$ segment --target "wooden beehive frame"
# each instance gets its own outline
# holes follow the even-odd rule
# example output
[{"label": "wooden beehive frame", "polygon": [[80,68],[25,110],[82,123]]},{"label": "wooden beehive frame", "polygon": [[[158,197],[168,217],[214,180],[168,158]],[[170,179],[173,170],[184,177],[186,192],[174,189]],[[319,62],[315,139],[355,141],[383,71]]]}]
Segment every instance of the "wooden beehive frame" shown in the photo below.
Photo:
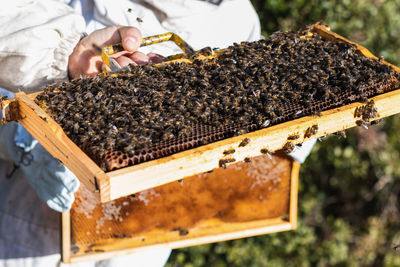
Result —
[{"label": "wooden beehive frame", "polygon": [[298,162],[292,160],[290,173],[289,210],[287,218],[276,218],[256,220],[245,222],[232,223],[228,222],[212,222],[207,229],[198,229],[194,238],[190,235],[177,238],[169,233],[165,233],[156,239],[149,242],[133,242],[129,240],[125,242],[118,239],[109,242],[109,245],[100,247],[105,251],[100,252],[93,251],[77,255],[71,254],[71,248],[72,242],[71,238],[72,228],[70,211],[62,213],[62,259],[64,263],[75,263],[83,261],[100,260],[111,258],[117,256],[125,255],[140,251],[144,249],[148,249],[160,247],[179,248],[229,240],[284,231],[294,230],[297,226],[298,186],[298,180],[300,165]]},{"label": "wooden beehive frame", "polygon": [[[15,99],[19,106],[19,122],[55,157],[64,163],[78,178],[84,185],[94,192],[99,192],[101,201],[105,202],[190,176],[217,168],[225,150],[235,149],[234,157],[236,161],[241,161],[248,157],[253,157],[261,155],[261,149],[265,148],[271,151],[281,149],[287,141],[288,136],[295,134],[300,136],[297,140],[293,140],[292,144],[299,144],[311,138],[316,138],[347,129],[356,126],[356,121],[360,118],[355,118],[354,113],[357,108],[366,104],[359,102],[321,112],[323,116],[307,116],[243,135],[230,138],[161,158],[106,173],[101,169],[67,137],[59,125],[34,103],[33,99],[37,94],[27,96],[22,92],[16,94]],[[378,110],[378,117],[373,119],[380,119],[400,112],[400,89],[392,91],[372,98]],[[330,31],[328,27],[316,24],[311,29],[326,39],[351,43],[357,46],[359,51],[364,55],[371,58],[377,58],[365,48],[342,37],[334,32]],[[318,124],[318,133],[308,138],[303,135],[306,129]],[[250,138],[250,143],[243,147],[238,147],[244,138]],[[400,68],[383,61],[384,63],[392,66],[400,73]]]}]

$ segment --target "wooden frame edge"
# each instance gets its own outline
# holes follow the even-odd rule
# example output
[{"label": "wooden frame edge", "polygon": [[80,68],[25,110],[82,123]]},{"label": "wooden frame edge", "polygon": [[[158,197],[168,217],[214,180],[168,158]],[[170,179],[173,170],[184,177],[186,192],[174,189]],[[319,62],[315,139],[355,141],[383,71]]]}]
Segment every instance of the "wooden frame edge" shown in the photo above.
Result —
[{"label": "wooden frame edge", "polygon": [[[63,262],[76,263],[83,261],[96,260],[102,260],[117,256],[120,256],[144,250],[162,248],[181,248],[185,247],[205,244],[209,243],[220,242],[233,239],[250,237],[258,235],[292,230],[296,229],[297,221],[298,182],[299,175],[299,171],[301,164],[293,160],[292,159],[290,174],[289,206],[288,217],[286,218],[274,218],[262,220],[264,224],[269,223],[263,226],[253,226],[253,228],[229,232],[225,232],[215,235],[209,235],[199,236],[189,239],[171,241],[163,244],[154,244],[141,247],[128,248],[112,250],[103,252],[94,252],[83,255],[72,256],[70,250],[69,253],[65,253],[64,249],[71,248],[71,246],[63,246],[63,259],[68,260]],[[70,221],[69,212],[67,212],[63,218],[64,227],[69,227],[68,231],[63,231],[63,238],[65,235],[69,243],[71,241],[70,232]],[[242,224],[243,222],[237,223]],[[65,243],[63,239],[63,244]]]},{"label": "wooden frame edge", "polygon": [[[340,40],[340,41],[349,43],[355,45],[357,48],[364,56],[375,59],[379,59],[374,55],[373,55],[371,51],[355,42],[352,41],[332,31],[331,31],[329,26],[322,25],[318,23],[311,25],[311,31],[315,31],[321,36],[328,39],[333,40]],[[384,60],[382,60],[382,62],[392,67],[398,72],[400,72],[400,68]]]},{"label": "wooden frame edge", "polygon": [[96,181],[97,185],[100,195],[100,199],[101,203],[104,203],[113,200],[111,199],[110,190],[111,192],[110,183],[110,179],[107,174],[103,172],[97,175],[96,176]]},{"label": "wooden frame edge", "polygon": [[181,240],[163,244],[151,245],[140,247],[123,249],[121,250],[92,253],[85,255],[72,256],[70,259],[70,263],[77,263],[82,261],[97,260],[101,260],[108,259],[112,257],[120,256],[142,251],[154,248],[169,248],[173,249],[178,248],[182,248],[192,246],[225,241],[234,239],[250,237],[258,235],[292,230],[292,224],[284,220],[277,219],[277,224],[268,226],[261,228],[251,229],[239,231],[231,233],[224,233],[219,235],[199,237],[187,240]]},{"label": "wooden frame edge", "polygon": [[62,246],[61,250],[62,252],[61,256],[62,262],[67,263],[71,263],[71,228],[70,211],[66,211],[61,214],[61,226],[62,226],[61,230],[61,234],[62,242],[61,241]]},{"label": "wooden frame edge", "polygon": [[289,217],[289,221],[293,230],[297,228],[298,204],[298,192],[299,172],[301,164],[298,162],[294,160],[292,160],[291,179],[290,198]]},{"label": "wooden frame edge", "polygon": [[[28,105],[39,120],[45,122],[50,130],[49,135],[42,138],[47,139],[52,138],[52,130],[55,135],[55,140],[49,144],[55,148],[52,152],[44,145],[46,149],[63,162],[78,178],[85,185],[93,192],[99,189],[101,202],[106,202],[121,197],[174,181],[219,167],[219,159],[224,159],[223,151],[234,148],[238,151],[233,155],[236,162],[248,157],[253,157],[261,155],[260,148],[266,148],[271,151],[281,149],[287,141],[288,135],[295,133],[301,134],[307,128],[334,117],[332,113],[344,112],[349,116],[344,119],[337,117],[344,126],[323,131],[321,126],[318,134],[311,138],[315,138],[356,126],[356,118],[352,117],[345,108],[356,108],[364,104],[356,103],[322,112],[322,118],[308,116],[237,137],[230,138],[204,146],[174,154],[163,158],[154,160],[118,170],[105,173],[65,135],[60,126],[38,107],[30,97],[35,97],[38,93],[31,94],[28,98],[24,93],[17,93],[16,97],[19,102]],[[326,26],[315,24],[310,29],[327,39],[343,41],[356,45],[360,52],[370,58],[376,58],[368,49],[333,32]],[[70,144],[66,147],[73,147],[72,155],[78,155],[86,161],[75,164],[68,164],[68,158],[63,157],[63,153],[59,151],[58,142]],[[400,108],[386,106],[377,104],[380,119],[400,112]],[[400,88],[396,90],[373,98],[377,102],[383,96],[389,98],[395,97],[392,103],[400,100],[396,95]],[[241,148],[237,146],[246,137],[253,141],[246,147]],[[91,171],[81,173],[75,171],[80,168],[92,168]],[[288,127],[287,131],[280,131],[280,136],[275,132],[279,126],[283,128]],[[299,139],[291,143],[295,144],[300,143],[308,139],[303,136]],[[27,128],[26,118],[21,118],[20,122]],[[384,61],[383,62],[393,67],[400,72],[400,68]],[[302,127],[293,127],[294,123],[302,123]],[[271,138],[260,138],[259,135],[270,135]],[[30,133],[35,126],[31,124]],[[259,143],[255,143],[256,138],[259,138]],[[159,168],[165,168],[161,171],[157,172]],[[36,134],[34,137],[41,142]],[[349,121],[344,124],[345,119]]]},{"label": "wooden frame edge", "polygon": [[60,126],[52,119],[29,97],[23,92],[15,93],[16,100],[18,101],[19,111],[21,119],[17,121],[31,134],[52,156],[64,163],[91,192],[95,192],[96,188],[96,184],[95,177],[104,173],[87,155],[68,138]]}]

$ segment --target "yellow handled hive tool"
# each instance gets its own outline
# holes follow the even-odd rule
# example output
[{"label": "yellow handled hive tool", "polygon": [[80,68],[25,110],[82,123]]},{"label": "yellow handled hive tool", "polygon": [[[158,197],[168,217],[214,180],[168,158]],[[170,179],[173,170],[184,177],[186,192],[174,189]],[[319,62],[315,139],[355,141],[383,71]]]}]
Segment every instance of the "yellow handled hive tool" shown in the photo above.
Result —
[{"label": "yellow handled hive tool", "polygon": [[[180,37],[176,34],[169,32],[162,34],[143,38],[140,46],[142,47],[163,42],[169,41],[173,41],[178,47],[182,49],[183,53],[169,56],[165,59],[172,60],[184,57],[189,57],[195,53],[194,49],[188,44]],[[117,61],[110,56],[118,52],[125,51],[121,43],[108,46],[102,48],[102,54],[101,56],[103,61],[111,70],[111,72],[106,72],[103,74],[107,75],[121,70],[124,68],[121,68]]]}]

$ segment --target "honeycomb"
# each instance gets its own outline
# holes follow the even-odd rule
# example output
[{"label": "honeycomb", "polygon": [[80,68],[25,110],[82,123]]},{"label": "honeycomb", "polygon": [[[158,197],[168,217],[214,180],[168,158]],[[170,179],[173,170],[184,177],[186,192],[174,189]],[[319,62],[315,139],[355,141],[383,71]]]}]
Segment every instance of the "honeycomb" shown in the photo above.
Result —
[{"label": "honeycomb", "polygon": [[[308,115],[318,115],[321,111],[359,101],[365,101],[370,97],[392,90],[399,85],[400,74],[379,59],[374,59],[363,56],[354,44],[326,40],[308,28],[300,31],[277,32],[264,40],[237,44],[220,51],[213,57],[192,58],[192,62],[169,62],[165,64],[137,66],[120,73],[116,77],[99,75],[48,86],[37,98],[37,102],[60,124],[70,139],[83,149],[99,166],[108,171],[166,156],[202,145],[267,127]],[[290,142],[287,146],[287,152],[292,147]]]}]

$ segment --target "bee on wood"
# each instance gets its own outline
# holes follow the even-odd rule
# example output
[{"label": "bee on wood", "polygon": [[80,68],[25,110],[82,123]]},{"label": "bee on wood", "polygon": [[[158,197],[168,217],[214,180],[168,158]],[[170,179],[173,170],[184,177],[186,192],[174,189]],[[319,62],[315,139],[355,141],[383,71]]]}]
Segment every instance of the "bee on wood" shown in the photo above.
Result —
[{"label": "bee on wood", "polygon": [[174,228],[173,231],[178,231],[180,236],[184,236],[188,234],[189,232],[189,230],[181,228],[182,227],[176,227],[178,228]]},{"label": "bee on wood", "polygon": [[356,107],[354,114],[354,117],[357,118],[362,116],[364,110],[364,106],[359,106],[361,107]]},{"label": "bee on wood", "polygon": [[293,151],[295,147],[293,143],[289,141],[290,142],[285,143],[285,144],[282,148],[283,151],[287,154],[291,153]]},{"label": "bee on wood", "polygon": [[243,147],[247,146],[250,142],[251,140],[248,138],[243,139],[239,144],[239,147]]},{"label": "bee on wood", "polygon": [[247,157],[245,157],[244,160],[244,162],[249,163],[251,162],[251,158]]},{"label": "bee on wood", "polygon": [[[72,81],[49,86],[38,97],[39,102],[44,102],[47,110],[62,127],[67,135],[79,146],[91,144],[98,155],[104,155],[105,151],[110,149],[120,151],[137,157],[128,164],[137,164],[153,157],[147,152],[135,153],[151,146],[162,144],[162,152],[157,152],[157,158],[186,149],[232,136],[243,134],[302,116],[304,111],[329,108],[333,104],[341,105],[361,100],[367,103],[356,110],[354,115],[359,124],[366,127],[374,119],[378,117],[377,109],[367,98],[374,93],[383,92],[399,80],[400,76],[391,68],[371,59],[358,55],[356,47],[345,43],[337,43],[322,39],[318,34],[309,34],[308,29],[297,32],[274,33],[266,40],[236,44],[222,51],[220,55],[211,59],[194,59],[192,64],[182,63],[136,66],[119,73],[117,77],[100,75],[93,78],[79,78]],[[308,138],[318,133],[318,126],[312,126],[305,131],[304,137]],[[199,125],[207,125],[207,131],[194,129]],[[189,145],[175,145],[190,138]],[[250,140],[240,142],[239,147],[246,146]],[[212,134],[208,137],[198,137],[204,132]],[[295,140],[295,136],[288,136],[288,141]],[[141,23],[142,18],[138,18],[136,22]],[[133,9],[128,9],[129,13],[134,13]],[[343,94],[349,97],[344,100]],[[213,52],[208,49],[206,53]]]},{"label": "bee on wood", "polygon": [[267,148],[263,148],[259,151],[263,154],[272,154],[270,152]]},{"label": "bee on wood", "polygon": [[345,138],[347,137],[346,134],[345,130],[341,131],[339,131],[334,133],[335,135]]},{"label": "bee on wood", "polygon": [[288,136],[287,140],[295,140],[300,138],[300,135],[298,134],[294,134],[289,136]]},{"label": "bee on wood", "polygon": [[309,138],[316,134],[317,134],[318,130],[318,125],[314,125],[312,126],[307,128],[304,135],[304,138]]},{"label": "bee on wood", "polygon": [[219,162],[219,167],[223,167],[221,168],[226,169],[226,164],[229,163],[237,161],[233,158],[228,158],[226,159],[220,159]]},{"label": "bee on wood", "polygon": [[227,150],[222,153],[225,155],[227,155],[235,153],[235,149],[229,149],[231,150]]}]

